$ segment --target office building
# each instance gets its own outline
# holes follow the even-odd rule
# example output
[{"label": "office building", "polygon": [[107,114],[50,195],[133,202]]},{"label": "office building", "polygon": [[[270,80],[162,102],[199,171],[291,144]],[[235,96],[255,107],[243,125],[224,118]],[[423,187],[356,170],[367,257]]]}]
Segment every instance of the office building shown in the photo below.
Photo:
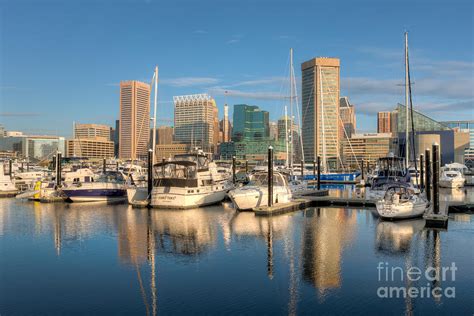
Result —
[{"label": "office building", "polygon": [[173,159],[175,155],[189,153],[192,149],[190,144],[186,144],[174,143],[172,144],[160,144],[156,145],[156,147],[155,151],[157,156],[156,157],[156,161],[160,161],[164,159],[167,160]]},{"label": "office building", "polygon": [[97,158],[110,158],[115,156],[114,151],[114,141],[111,140],[111,129],[109,126],[96,124],[74,124],[74,129],[73,131],[74,139],[67,140],[65,157]]},{"label": "office building", "polygon": [[111,129],[108,125],[90,124],[83,124],[75,123],[74,126],[73,136],[77,139],[98,139],[111,140],[111,132],[110,134]]},{"label": "office building", "polygon": [[42,135],[25,135],[21,134],[21,136],[7,136],[0,139],[0,151],[10,151],[15,152],[23,158],[27,158],[39,160],[50,159],[58,151],[65,153],[65,137]]},{"label": "office building", "polygon": [[353,105],[349,101],[348,97],[340,97],[340,130],[339,134],[341,139],[351,138],[352,134],[356,132],[356,120],[355,109]]},{"label": "office building", "polygon": [[340,151],[339,145],[340,141],[339,105],[340,99],[340,61],[336,58],[324,58],[318,57],[305,62],[301,64],[302,76],[302,133],[305,159],[310,161],[314,160],[318,156],[325,157],[330,169],[336,169],[338,166]]},{"label": "office building", "polygon": [[228,106],[226,103],[224,106],[224,118],[222,122],[222,134],[223,132],[222,142],[229,142],[231,139],[231,125],[229,119],[228,110]]},{"label": "office building", "polygon": [[122,81],[120,84],[120,119],[119,142],[119,158],[128,159],[135,159],[146,158],[149,146],[148,147],[150,120],[150,85],[139,81]]},{"label": "office building", "polygon": [[342,143],[343,159],[344,167],[354,170],[359,170],[361,165],[362,160],[371,164],[374,164],[378,158],[385,157],[394,149],[394,140],[391,133],[372,133],[356,134],[356,133],[352,135],[350,139],[344,139]]},{"label": "office building", "polygon": [[99,139],[71,139],[67,140],[67,144],[66,157],[94,158],[110,158],[114,157],[114,142],[98,138]]},{"label": "office building", "polygon": [[266,140],[270,138],[269,117],[269,113],[266,111],[260,110],[258,106],[254,106],[243,104],[234,105],[233,119],[232,140],[235,142],[255,140]]},{"label": "office building", "polygon": [[278,122],[269,122],[269,135],[270,139],[275,141],[279,140],[278,129]]},{"label": "office building", "polygon": [[391,133],[392,131],[392,127],[391,122],[392,124],[392,118],[391,116],[392,112],[388,112],[387,111],[383,112],[378,112],[377,115],[377,132],[380,133]]},{"label": "office building", "polygon": [[217,107],[214,99],[207,94],[197,94],[193,95],[176,96],[173,98],[175,107],[174,124],[174,136],[177,143],[189,144],[195,147],[199,147],[208,152],[214,152],[217,141],[215,131],[216,127]]}]

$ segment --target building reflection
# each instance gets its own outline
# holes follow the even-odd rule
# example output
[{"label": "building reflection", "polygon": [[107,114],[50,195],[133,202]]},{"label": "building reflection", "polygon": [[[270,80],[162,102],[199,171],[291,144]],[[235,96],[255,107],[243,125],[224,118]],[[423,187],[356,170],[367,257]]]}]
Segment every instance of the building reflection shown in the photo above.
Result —
[{"label": "building reflection", "polygon": [[357,223],[356,212],[352,210],[348,210],[331,208],[323,209],[318,208],[305,211],[305,216],[308,219],[304,222],[302,243],[303,253],[303,279],[314,286],[317,290],[321,298],[325,297],[325,292],[330,289],[341,287],[341,264],[343,251],[346,246],[349,245],[354,235]]}]

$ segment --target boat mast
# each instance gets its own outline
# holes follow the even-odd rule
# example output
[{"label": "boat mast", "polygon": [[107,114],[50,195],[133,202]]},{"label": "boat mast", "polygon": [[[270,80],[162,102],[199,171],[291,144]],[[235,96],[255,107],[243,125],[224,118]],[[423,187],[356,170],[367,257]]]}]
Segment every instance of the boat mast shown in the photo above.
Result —
[{"label": "boat mast", "polygon": [[289,153],[288,142],[289,144],[288,137],[288,133],[287,110],[287,106],[285,103],[284,110],[285,130],[285,137],[286,155],[285,165],[288,169],[289,163],[288,164],[289,158]]},{"label": "boat mast", "polygon": [[[293,78],[292,74],[293,70],[293,50],[294,49],[290,48],[290,125],[289,130],[290,150],[290,168],[293,169]],[[300,167],[303,168],[303,166]]]},{"label": "boat mast", "polygon": [[326,153],[325,133],[324,112],[323,89],[322,80],[322,72],[321,67],[319,70],[320,74],[319,78],[320,86],[321,97],[320,99],[321,115],[322,135],[322,143],[323,163],[323,172],[327,171],[326,166],[327,168]]},{"label": "boat mast", "polygon": [[405,113],[406,117],[405,136],[405,166],[408,170],[409,166],[409,143],[408,145],[409,139],[409,112],[408,108],[409,96],[409,80],[408,75],[409,77],[408,70],[408,32],[405,32],[405,105],[406,109]]},{"label": "boat mast", "polygon": [[156,137],[156,124],[157,104],[157,98],[158,72],[158,66],[156,66],[154,76],[153,76],[155,81],[154,82],[155,86],[154,87],[154,105],[153,124],[153,132],[152,139],[153,165],[156,161],[155,157]]}]

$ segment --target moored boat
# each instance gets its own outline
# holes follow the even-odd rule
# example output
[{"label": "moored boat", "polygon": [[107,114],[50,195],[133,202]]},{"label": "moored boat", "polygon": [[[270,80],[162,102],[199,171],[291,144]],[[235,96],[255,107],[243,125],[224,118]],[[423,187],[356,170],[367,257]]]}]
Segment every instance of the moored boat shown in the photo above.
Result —
[{"label": "moored boat", "polygon": [[376,202],[377,212],[381,218],[390,220],[405,219],[421,217],[429,207],[429,203],[423,195],[422,193],[404,185],[394,185],[388,188],[383,199]]}]

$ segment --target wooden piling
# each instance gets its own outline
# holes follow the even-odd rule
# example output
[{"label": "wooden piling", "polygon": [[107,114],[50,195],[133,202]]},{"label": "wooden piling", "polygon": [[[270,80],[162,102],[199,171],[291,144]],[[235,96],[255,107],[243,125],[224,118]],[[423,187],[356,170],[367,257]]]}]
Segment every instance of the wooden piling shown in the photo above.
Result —
[{"label": "wooden piling", "polygon": [[321,167],[321,159],[319,155],[317,158],[317,190],[320,190],[321,178],[321,171],[320,173]]},{"label": "wooden piling", "polygon": [[424,155],[422,154],[420,154],[420,190],[423,191],[424,189]]},{"label": "wooden piling", "polygon": [[425,152],[425,187],[426,197],[428,201],[431,201],[431,160],[430,149],[426,149]]},{"label": "wooden piling", "polygon": [[433,189],[433,213],[438,215],[439,211],[439,146],[436,142],[432,146],[432,167],[433,171],[432,175]]},{"label": "wooden piling", "polygon": [[273,204],[273,147],[269,145],[268,152],[268,180],[268,204],[267,204],[270,208]]},{"label": "wooden piling", "polygon": [[150,149],[149,148],[148,155],[148,159],[147,164],[148,162],[148,172],[147,177],[148,175],[147,182],[147,189],[148,197],[151,198],[151,194],[153,186],[153,151]]}]

